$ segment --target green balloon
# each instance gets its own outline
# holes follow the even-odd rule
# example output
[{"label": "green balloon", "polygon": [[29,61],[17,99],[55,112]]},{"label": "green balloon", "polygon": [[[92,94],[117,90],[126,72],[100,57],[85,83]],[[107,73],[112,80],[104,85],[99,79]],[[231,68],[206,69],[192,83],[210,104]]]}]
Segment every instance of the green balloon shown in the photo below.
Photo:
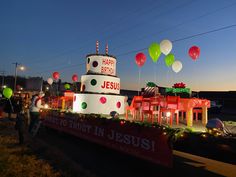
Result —
[{"label": "green balloon", "polygon": [[165,63],[167,67],[169,67],[173,64],[175,60],[175,56],[172,54],[168,54],[165,58]]},{"label": "green balloon", "polygon": [[3,94],[6,98],[10,99],[13,93],[12,89],[10,88],[4,88],[3,93]]},{"label": "green balloon", "polygon": [[67,91],[68,90],[70,89],[70,84],[65,84],[64,87]]},{"label": "green balloon", "polygon": [[152,43],[149,47],[148,51],[149,49],[149,54],[153,61],[153,62],[157,62],[157,61],[159,58],[161,54],[160,45],[156,43]]}]

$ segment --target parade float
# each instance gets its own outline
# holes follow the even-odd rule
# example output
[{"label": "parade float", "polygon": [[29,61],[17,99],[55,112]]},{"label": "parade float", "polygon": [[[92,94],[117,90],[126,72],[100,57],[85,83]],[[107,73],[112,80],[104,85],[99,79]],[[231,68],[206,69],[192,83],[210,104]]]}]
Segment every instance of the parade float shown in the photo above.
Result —
[{"label": "parade float", "polygon": [[[172,146],[180,146],[181,150],[185,149],[189,150],[194,148],[199,149],[199,145],[196,145],[196,141],[201,142],[207,140],[223,135],[222,126],[214,125],[220,121],[212,122],[207,120],[207,110],[210,106],[210,100],[189,97],[191,91],[183,82],[177,83],[170,88],[165,89],[166,95],[157,94],[158,90],[156,84],[149,82],[146,89],[146,94],[134,96],[131,104],[127,106],[125,96],[120,95],[120,80],[116,75],[116,57],[108,54],[108,47],[105,54],[98,54],[98,47],[95,54],[90,54],[86,56],[86,74],[81,76],[81,84],[80,91],[77,93],[77,86],[74,92],[67,90],[70,84],[65,84],[65,91],[63,96],[59,96],[58,92],[48,98],[49,108],[41,110],[41,117],[45,126],[104,146],[113,149],[144,159],[148,160],[154,163],[166,166],[171,167],[173,163]],[[171,49],[166,50],[165,46],[173,47],[169,41],[163,40],[160,47],[157,43],[151,44],[149,48],[149,54],[154,63],[156,63],[161,53],[165,54],[165,62],[167,67],[172,66],[173,72],[178,73],[182,68],[182,63],[174,59],[174,55],[169,53]],[[174,117],[166,116],[171,110],[175,115],[177,110],[181,116],[185,115],[187,129],[171,128]],[[198,113],[202,114],[202,124],[208,128],[208,132],[198,133],[192,133],[193,119]],[[194,61],[199,57],[200,49],[196,46],[189,48],[189,55]],[[146,60],[146,56],[142,53],[138,53],[135,58],[136,63],[140,69],[144,64]],[[174,98],[178,98],[177,108],[168,107],[168,103],[174,100],[168,100],[170,95],[174,95]],[[2,93],[11,103],[10,98],[13,91],[9,88],[5,88]],[[155,120],[140,119],[140,114],[152,117],[158,111],[158,117],[156,116]],[[54,71],[53,76],[55,81],[59,79],[59,73]],[[147,103],[159,107],[159,110],[150,109]],[[74,74],[72,77],[73,82],[78,82],[78,76]],[[52,78],[48,78],[47,82],[51,87],[53,82]],[[135,107],[135,98],[143,98],[137,100],[139,107]],[[175,143],[177,138],[181,138],[179,142]],[[162,120],[166,121],[165,125],[162,124]],[[184,94],[188,96],[185,97],[179,97]],[[175,123],[178,124],[178,119]]]},{"label": "parade float", "polygon": [[[75,73],[72,77],[75,87],[74,92],[68,90],[71,84],[64,84],[66,90],[62,96],[59,92],[60,80],[59,82],[60,72],[53,72],[53,78],[48,78],[47,82],[55,92],[44,100],[49,105],[40,111],[44,126],[108,147],[152,162],[158,164],[171,167],[173,162],[172,151],[173,140],[182,136],[183,131],[179,129],[171,129],[173,121],[176,118],[176,124],[179,125],[179,112],[185,112],[186,125],[191,128],[193,124],[193,115],[198,107],[201,112],[203,125],[207,124],[207,108],[209,108],[209,100],[196,98],[182,98],[176,95],[182,92],[190,92],[190,89],[186,88],[183,83],[178,83],[165,92],[174,95],[161,95],[158,91],[155,84],[148,84],[147,94],[139,94],[134,96],[130,105],[127,104],[126,96],[120,95],[120,79],[116,74],[116,65],[117,61],[116,57],[108,54],[108,45],[105,54],[99,54],[98,45],[97,41],[95,54],[90,54],[86,56],[86,74],[81,76],[81,85],[79,93],[76,84],[78,77]],[[148,51],[153,62],[156,63],[162,53],[166,55],[164,59],[167,67],[172,66],[173,71],[177,73],[181,71],[182,67],[181,61],[175,60],[174,55],[170,52],[172,48],[172,43],[168,40],[164,40],[159,44],[154,42],[149,46]],[[139,68],[139,83],[140,81],[140,68],[145,64],[146,60],[145,54],[140,52],[135,56],[135,61]],[[197,59],[200,51],[198,47],[194,46],[193,50],[191,49],[189,53],[193,60]],[[12,91],[7,89],[3,92],[5,97],[9,99],[8,91]],[[163,121],[166,121],[164,126]]]},{"label": "parade float", "polygon": [[[96,54],[90,54],[86,56],[86,75],[82,75],[81,80],[81,87],[79,93],[69,93],[70,96],[64,96],[57,100],[57,104],[62,99],[60,109],[45,109],[40,113],[43,120],[43,124],[47,127],[58,130],[95,143],[144,159],[148,160],[154,163],[170,167],[172,166],[172,144],[170,138],[163,127],[158,125],[157,123],[153,124],[143,122],[121,119],[121,116],[125,114],[126,105],[125,96],[120,95],[120,80],[116,75],[116,66],[117,58],[108,54],[108,47],[106,47],[106,54],[98,54],[98,44],[97,42]],[[72,110],[65,109],[66,101],[72,102]],[[54,74],[58,79],[58,73]]]}]

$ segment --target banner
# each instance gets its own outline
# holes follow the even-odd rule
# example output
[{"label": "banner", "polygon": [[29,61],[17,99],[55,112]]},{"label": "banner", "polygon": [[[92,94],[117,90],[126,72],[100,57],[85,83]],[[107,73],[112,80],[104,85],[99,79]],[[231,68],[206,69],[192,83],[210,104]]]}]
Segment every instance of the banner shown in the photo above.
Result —
[{"label": "banner", "polygon": [[168,140],[168,136],[163,134],[162,130],[160,128],[152,127],[146,127],[136,124],[128,122],[126,123],[122,121],[121,122],[103,118],[78,118],[66,116],[61,117],[57,116],[47,115],[44,119],[43,124],[48,127],[76,136],[80,138],[85,139],[116,150],[133,155],[140,158],[148,160],[155,163],[169,167],[172,167],[172,145]]}]

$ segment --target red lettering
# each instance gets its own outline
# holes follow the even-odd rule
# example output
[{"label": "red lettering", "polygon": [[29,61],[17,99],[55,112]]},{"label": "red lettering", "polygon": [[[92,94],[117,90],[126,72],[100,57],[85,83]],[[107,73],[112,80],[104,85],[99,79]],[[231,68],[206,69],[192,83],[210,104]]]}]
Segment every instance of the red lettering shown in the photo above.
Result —
[{"label": "red lettering", "polygon": [[107,65],[114,66],[114,61],[111,59],[103,59],[102,61],[102,65]]},{"label": "red lettering", "polygon": [[102,65],[105,65],[105,59],[102,60]]},{"label": "red lettering", "polygon": [[101,73],[106,74],[113,74],[114,73],[114,69],[110,67],[106,67],[102,66],[101,69]]},{"label": "red lettering", "polygon": [[110,85],[110,82],[108,80],[106,84],[106,89],[109,89]]},{"label": "red lettering", "polygon": [[113,60],[109,60],[109,65],[113,66],[114,63]]},{"label": "red lettering", "polygon": [[111,88],[112,90],[114,86],[114,82],[111,82],[110,90]]},{"label": "red lettering", "polygon": [[105,89],[103,88],[108,89],[119,90],[120,88],[120,84],[115,82],[105,81],[104,81],[102,86],[101,84],[101,88]]},{"label": "red lettering", "polygon": [[104,81],[103,86],[102,84],[101,88],[105,88],[106,81]]}]

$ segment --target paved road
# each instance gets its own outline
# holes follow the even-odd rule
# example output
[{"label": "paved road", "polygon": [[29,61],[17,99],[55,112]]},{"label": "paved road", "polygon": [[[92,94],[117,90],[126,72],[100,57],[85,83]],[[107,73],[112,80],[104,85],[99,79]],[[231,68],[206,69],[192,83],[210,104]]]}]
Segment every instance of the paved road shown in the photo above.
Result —
[{"label": "paved road", "polygon": [[174,151],[174,167],[171,169],[167,168],[127,155],[120,153],[86,141],[67,135],[49,130],[51,131],[41,132],[36,138],[44,142],[50,146],[56,147],[60,151],[69,158],[75,162],[95,176],[104,177],[140,177],[175,176],[208,177],[216,177],[223,176],[236,177],[236,165],[234,165],[208,159],[177,151]]},{"label": "paved road", "polygon": [[215,172],[213,173],[218,174],[225,176],[234,177],[236,177],[236,165],[231,164],[218,161],[202,157],[183,152],[177,151],[174,150],[173,152],[175,156],[181,157],[179,162],[182,163],[188,164],[195,167],[200,168],[202,167],[203,168],[211,172]]}]

